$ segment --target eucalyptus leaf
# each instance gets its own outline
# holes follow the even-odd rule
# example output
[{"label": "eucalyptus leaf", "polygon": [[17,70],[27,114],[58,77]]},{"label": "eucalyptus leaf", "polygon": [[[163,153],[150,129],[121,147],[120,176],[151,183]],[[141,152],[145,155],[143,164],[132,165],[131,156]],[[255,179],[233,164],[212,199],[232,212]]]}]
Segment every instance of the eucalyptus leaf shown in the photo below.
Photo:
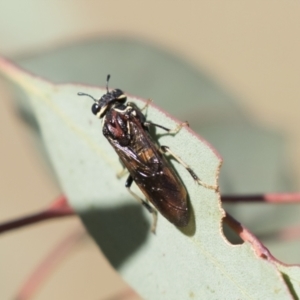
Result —
[{"label": "eucalyptus leaf", "polygon": [[[176,55],[176,50],[172,52],[160,46],[136,39],[120,36],[103,36],[70,44],[15,58],[16,63],[29,71],[56,83],[73,82],[96,85],[103,84],[108,73],[112,75],[111,86],[119,88],[133,95],[149,97],[162,108],[183,121],[187,120],[193,130],[199,133],[215,147],[224,159],[219,180],[220,187],[223,194],[244,194],[273,192],[288,192],[297,190],[293,174],[294,166],[287,143],[287,139],[279,130],[282,120],[278,120],[278,127],[269,128],[257,120],[231,91],[218,82],[206,68],[197,66],[187,57]],[[255,233],[278,259],[291,263],[299,261],[299,241],[282,241],[277,233],[284,227],[295,226],[299,221],[300,207],[296,204],[286,204],[272,205],[265,203],[224,204],[225,209]],[[32,128],[32,132],[40,134],[35,119],[28,109],[26,102],[21,109],[21,114]],[[226,232],[226,236],[232,241],[236,242],[236,238]],[[269,109],[262,107],[267,113]]]},{"label": "eucalyptus leaf", "polygon": [[[106,90],[88,86],[72,84],[57,85],[31,75],[19,69],[7,61],[0,59],[0,71],[25,93],[37,119],[44,142],[60,183],[71,204],[82,219],[87,229],[110,261],[144,299],[292,299],[291,286],[286,284],[287,274],[284,279],[275,264],[258,257],[248,243],[233,246],[223,237],[221,221],[224,213],[221,207],[219,193],[196,184],[186,170],[176,162],[172,162],[188,191],[190,204],[193,210],[193,219],[187,229],[179,230],[159,215],[157,234],[153,234],[149,231],[151,219],[149,214],[133,200],[124,187],[124,180],[116,180],[116,174],[121,168],[117,156],[101,133],[101,122],[90,113],[91,101],[77,96],[77,92],[89,93],[98,99]],[[167,145],[187,163],[205,183],[213,185],[217,183],[221,160],[214,150],[203,140],[188,128],[184,128],[175,136],[162,134],[159,138],[159,144]],[[174,128],[178,122],[169,115],[151,104],[146,117],[153,122],[161,124],[169,128]],[[130,96],[128,101],[133,101],[141,108],[146,102]]]}]

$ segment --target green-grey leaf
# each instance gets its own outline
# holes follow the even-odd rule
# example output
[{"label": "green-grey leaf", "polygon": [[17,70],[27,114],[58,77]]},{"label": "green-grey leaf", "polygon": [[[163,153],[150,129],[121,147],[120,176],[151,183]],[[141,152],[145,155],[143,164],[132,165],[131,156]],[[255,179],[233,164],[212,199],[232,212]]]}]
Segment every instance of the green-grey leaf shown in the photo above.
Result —
[{"label": "green-grey leaf", "polygon": [[[219,195],[213,191],[197,185],[182,166],[174,163],[175,168],[182,179],[189,193],[190,201],[194,211],[195,221],[187,230],[180,231],[159,215],[157,235],[151,234],[149,230],[151,219],[148,213],[137,205],[123,187],[124,181],[116,179],[116,172],[120,170],[117,156],[101,134],[101,122],[90,113],[91,102],[76,95],[79,90],[99,98],[106,90],[80,85],[55,85],[27,74],[19,70],[2,59],[0,65],[1,72],[12,80],[15,84],[23,89],[30,100],[41,130],[43,138],[60,182],[71,204],[82,218],[89,231],[114,266],[118,268],[127,281],[146,299],[291,299],[292,297],[280,273],[275,265],[257,257],[249,244],[234,246],[226,242],[222,234],[221,221],[223,214],[219,201]],[[208,145],[187,128],[183,128],[175,137],[164,135],[159,139],[159,143],[168,145],[189,164],[203,181],[215,185],[220,165],[220,159]],[[148,111],[148,119],[172,129],[176,125],[175,121],[163,112],[151,106]],[[130,101],[134,101],[141,107],[145,102],[130,96]]]}]

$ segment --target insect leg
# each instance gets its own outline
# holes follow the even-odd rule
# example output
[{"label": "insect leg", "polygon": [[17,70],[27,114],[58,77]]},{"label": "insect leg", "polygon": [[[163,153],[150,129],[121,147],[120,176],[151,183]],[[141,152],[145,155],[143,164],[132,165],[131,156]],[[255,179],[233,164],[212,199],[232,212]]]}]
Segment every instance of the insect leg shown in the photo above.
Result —
[{"label": "insect leg", "polygon": [[164,154],[168,153],[169,154],[173,157],[182,165],[183,165],[190,174],[195,181],[199,184],[206,188],[218,191],[218,186],[212,185],[207,184],[203,182],[189,166],[178,156],[173,153],[168,146],[161,146],[160,149]]},{"label": "insect leg", "polygon": [[149,105],[153,100],[152,99],[148,99],[145,105],[143,106],[145,107],[143,107],[139,110],[143,111],[147,109]]},{"label": "insect leg", "polygon": [[126,175],[128,172],[128,171],[124,166],[123,169],[116,174],[117,178],[119,179]]},{"label": "insect leg", "polygon": [[[138,110],[142,111],[146,110],[151,102],[153,101],[152,99],[148,99],[146,102],[146,104],[140,109]],[[138,106],[136,104],[132,102],[129,102],[128,101],[127,106],[136,107]]]},{"label": "insect leg", "polygon": [[126,181],[125,186],[131,195],[140,203],[152,214],[153,220],[151,228],[151,230],[154,234],[156,230],[157,220],[157,211],[146,201],[142,199],[130,189],[131,185],[132,185],[133,179],[131,175],[129,175]]},{"label": "insect leg", "polygon": [[153,126],[158,127],[166,131],[170,134],[175,134],[179,132],[183,126],[189,126],[188,122],[184,122],[177,125],[174,129],[170,129],[158,124],[147,121],[142,124],[147,127]]},{"label": "insect leg", "polygon": [[128,175],[128,171],[127,169],[122,162],[120,158],[119,161],[122,167],[122,171],[121,169],[116,175],[117,178],[119,179],[126,175],[127,173]]}]

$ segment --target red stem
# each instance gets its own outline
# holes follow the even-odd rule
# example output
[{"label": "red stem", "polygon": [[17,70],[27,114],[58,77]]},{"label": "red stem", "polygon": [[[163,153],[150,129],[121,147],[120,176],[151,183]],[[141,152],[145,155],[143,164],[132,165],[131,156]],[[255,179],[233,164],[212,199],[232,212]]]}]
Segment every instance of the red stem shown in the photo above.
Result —
[{"label": "red stem", "polygon": [[70,251],[74,249],[74,246],[78,244],[86,234],[77,228],[77,229],[70,234],[61,241],[47,256],[34,271],[25,282],[15,298],[15,299],[20,300],[30,300],[41,286],[45,280],[62,260],[62,259],[68,255]]},{"label": "red stem", "polygon": [[[76,214],[69,205],[66,197],[62,195],[58,198],[46,209],[40,212],[16,219],[2,223],[0,223],[0,234],[7,231],[28,225],[43,221],[49,219],[58,218],[68,216]],[[272,193],[268,194],[244,195],[225,195],[221,196],[222,202],[257,202],[280,203],[295,203],[300,202],[300,193]]]},{"label": "red stem", "polygon": [[[249,230],[239,222],[232,217],[231,215],[226,212],[226,216],[223,218],[223,222],[227,224],[233,231],[237,233],[244,242],[247,242],[251,244],[254,250],[259,257],[269,260],[269,261],[278,263],[282,265],[289,266],[289,264],[286,264],[280,261],[274,257],[263,243]],[[299,266],[300,268],[300,265],[296,264],[292,264],[292,266]]]},{"label": "red stem", "polygon": [[14,229],[39,222],[49,219],[58,218],[68,216],[75,215],[74,210],[69,205],[65,196],[60,196],[46,209],[34,214],[33,214],[10,221],[4,222],[0,224],[0,233],[2,233]]},{"label": "red stem", "polygon": [[276,203],[280,204],[289,203],[296,203],[300,202],[300,193],[270,193],[269,194],[265,194],[243,195],[222,195],[221,198],[222,202],[261,202]]},{"label": "red stem", "polygon": [[248,242],[252,245],[257,255],[263,258],[270,259],[270,258],[274,258],[266,247],[258,240],[254,234],[239,222],[232,217],[231,215],[226,212],[226,214],[224,218],[223,217],[223,222],[227,224],[230,228],[238,234],[243,241]]}]

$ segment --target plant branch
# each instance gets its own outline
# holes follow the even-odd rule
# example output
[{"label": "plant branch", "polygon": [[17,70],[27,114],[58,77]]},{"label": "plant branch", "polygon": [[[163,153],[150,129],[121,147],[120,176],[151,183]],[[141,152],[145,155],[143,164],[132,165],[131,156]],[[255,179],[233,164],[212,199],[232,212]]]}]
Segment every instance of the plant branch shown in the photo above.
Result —
[{"label": "plant branch", "polygon": [[75,213],[68,203],[66,197],[62,195],[57,198],[49,207],[37,213],[25,216],[26,217],[17,218],[6,222],[0,223],[0,233],[1,233],[21,227],[22,227],[50,219],[58,218],[68,216],[75,215]]},{"label": "plant branch", "polygon": [[300,202],[300,193],[270,193],[266,194],[262,194],[244,195],[222,195],[221,197],[221,201],[224,202],[257,202],[276,203],[280,204],[291,203],[296,203]]},{"label": "plant branch", "polygon": [[251,244],[255,252],[258,256],[271,262],[286,266],[299,266],[300,268],[300,265],[296,264],[294,264],[290,265],[282,262],[273,256],[268,249],[252,232],[226,212],[226,214],[224,218],[223,217],[223,222],[227,224],[234,232],[236,232],[243,241]]},{"label": "plant branch", "polygon": [[253,247],[257,255],[263,258],[270,260],[276,260],[271,254],[269,250],[263,245],[261,241],[259,241],[255,235],[249,230],[239,222],[232,217],[231,215],[226,212],[226,214],[224,218],[223,217],[223,222],[227,224],[233,231],[237,233],[244,242],[246,242],[250,243]]}]

